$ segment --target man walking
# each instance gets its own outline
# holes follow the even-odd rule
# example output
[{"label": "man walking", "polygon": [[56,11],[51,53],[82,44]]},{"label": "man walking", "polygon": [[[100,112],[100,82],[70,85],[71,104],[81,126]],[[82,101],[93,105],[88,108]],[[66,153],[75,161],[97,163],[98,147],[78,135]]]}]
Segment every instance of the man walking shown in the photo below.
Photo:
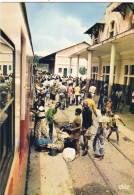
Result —
[{"label": "man walking", "polygon": [[91,137],[90,126],[91,128],[92,122],[92,112],[88,106],[88,102],[86,101],[84,101],[83,104],[82,119],[82,131],[84,143],[84,150],[82,156],[85,156],[87,154],[88,150],[88,138]]}]

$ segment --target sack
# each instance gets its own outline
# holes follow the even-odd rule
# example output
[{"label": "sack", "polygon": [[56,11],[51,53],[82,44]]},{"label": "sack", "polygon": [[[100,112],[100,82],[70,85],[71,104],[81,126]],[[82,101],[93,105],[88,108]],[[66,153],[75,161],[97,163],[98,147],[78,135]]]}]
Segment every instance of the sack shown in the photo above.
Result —
[{"label": "sack", "polygon": [[65,148],[69,148],[67,147],[71,148],[75,148],[75,140],[69,137],[67,138],[65,138],[64,147]]},{"label": "sack", "polygon": [[71,148],[66,148],[64,149],[62,154],[64,159],[66,162],[73,161],[75,158],[75,149]]},{"label": "sack", "polygon": [[47,148],[57,148],[57,151],[61,152],[63,150],[64,146],[64,142],[62,140],[58,139],[56,141],[51,144],[48,144]]}]

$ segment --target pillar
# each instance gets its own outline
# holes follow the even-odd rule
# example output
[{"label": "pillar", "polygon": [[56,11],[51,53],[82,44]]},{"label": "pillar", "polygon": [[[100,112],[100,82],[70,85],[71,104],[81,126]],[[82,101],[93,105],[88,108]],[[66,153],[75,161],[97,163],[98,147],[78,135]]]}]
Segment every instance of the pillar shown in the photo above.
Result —
[{"label": "pillar", "polygon": [[102,70],[103,72],[102,67],[102,59],[100,55],[98,58],[98,70],[97,83],[97,94],[99,94],[100,88],[102,81]]},{"label": "pillar", "polygon": [[77,59],[77,72],[76,76],[77,82],[76,80],[76,85],[78,85],[78,81],[79,73],[79,58],[80,56],[78,54]]},{"label": "pillar", "polygon": [[111,53],[110,66],[110,71],[109,82],[108,95],[109,97],[111,95],[113,83],[114,70],[115,58],[115,45],[113,42],[111,48]]},{"label": "pillar", "polygon": [[69,73],[69,77],[71,77],[71,71],[72,61],[72,57],[70,57],[70,68]]},{"label": "pillar", "polygon": [[87,68],[87,78],[86,82],[87,88],[86,92],[90,91],[89,90],[89,85],[91,78],[92,62],[92,51],[88,51],[88,55]]}]

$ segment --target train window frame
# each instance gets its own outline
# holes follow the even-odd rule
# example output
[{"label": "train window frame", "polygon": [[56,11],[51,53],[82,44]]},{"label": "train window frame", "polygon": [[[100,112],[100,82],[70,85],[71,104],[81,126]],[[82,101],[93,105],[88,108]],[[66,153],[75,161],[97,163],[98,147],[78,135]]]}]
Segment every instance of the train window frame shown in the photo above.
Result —
[{"label": "train window frame", "polygon": [[[4,193],[9,176],[13,160],[14,156],[15,144],[15,46],[13,42],[10,39],[4,32],[0,27],[0,37],[2,41],[4,41],[5,44],[12,49],[13,54],[12,57],[13,61],[12,74],[12,92],[10,100],[7,103],[4,108],[1,109],[0,114],[0,119],[4,118],[2,119],[4,120],[0,122],[0,143],[1,143],[0,148],[0,186],[1,186],[0,190],[0,194],[4,194]],[[3,155],[3,147],[5,151],[4,156]],[[1,142],[1,139],[2,141],[4,137],[5,140],[3,141]],[[4,114],[6,116],[4,117],[3,118]],[[10,132],[9,130],[10,127]]]}]

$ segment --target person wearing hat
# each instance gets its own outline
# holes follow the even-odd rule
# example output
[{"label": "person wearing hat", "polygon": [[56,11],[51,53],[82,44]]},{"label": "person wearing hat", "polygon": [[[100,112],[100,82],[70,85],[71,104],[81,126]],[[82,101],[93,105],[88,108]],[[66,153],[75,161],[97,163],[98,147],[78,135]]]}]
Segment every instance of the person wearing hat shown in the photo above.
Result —
[{"label": "person wearing hat", "polygon": [[93,145],[93,149],[95,153],[95,158],[93,159],[98,160],[102,160],[104,158],[105,144],[106,129],[105,122],[102,117],[101,117],[98,122],[99,122],[99,126],[96,134],[94,138]]},{"label": "person wearing hat", "polygon": [[49,136],[47,132],[47,124],[45,116],[45,112],[43,104],[39,106],[36,112],[35,110],[34,113],[36,114],[37,122],[36,120],[35,133],[35,144],[40,138],[41,140],[42,136],[46,138],[49,138]]}]

